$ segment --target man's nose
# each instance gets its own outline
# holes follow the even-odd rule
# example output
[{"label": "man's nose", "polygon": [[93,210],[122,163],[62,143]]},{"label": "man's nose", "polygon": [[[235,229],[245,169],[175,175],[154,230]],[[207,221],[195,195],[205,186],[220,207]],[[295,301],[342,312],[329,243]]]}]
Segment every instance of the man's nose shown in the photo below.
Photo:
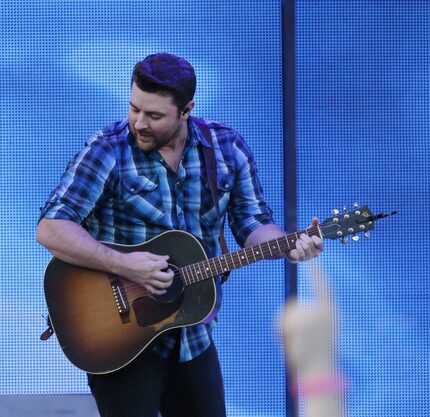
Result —
[{"label": "man's nose", "polygon": [[136,130],[142,130],[148,127],[145,117],[142,115],[138,117],[134,126]]}]

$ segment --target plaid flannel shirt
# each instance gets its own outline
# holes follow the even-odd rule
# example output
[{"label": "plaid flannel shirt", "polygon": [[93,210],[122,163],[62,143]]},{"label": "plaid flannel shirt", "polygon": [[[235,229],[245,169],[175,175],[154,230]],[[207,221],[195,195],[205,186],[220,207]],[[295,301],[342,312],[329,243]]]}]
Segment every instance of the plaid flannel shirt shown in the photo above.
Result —
[{"label": "plaid flannel shirt", "polygon": [[[200,146],[210,146],[191,117],[188,123],[189,133],[178,170],[173,172],[158,151],[144,152],[137,147],[129,131],[127,118],[98,132],[87,141],[85,148],[71,159],[58,185],[52,192],[41,212],[40,218],[69,220],[84,225],[91,235],[101,241],[132,245],[144,242],[167,230],[177,229],[185,230],[204,241],[211,257],[220,253],[217,213],[213,203]],[[222,221],[228,213],[228,223],[237,242],[242,246],[250,233],[262,225],[273,223],[271,210],[265,203],[253,156],[245,142],[237,132],[218,123],[208,122],[211,133],[217,164],[217,186],[219,193],[219,204]],[[211,343],[211,332],[214,322],[182,328],[180,334],[179,360],[183,362],[193,359],[203,352]],[[157,338],[153,348],[163,357],[167,357],[175,346],[176,336],[167,332]]]}]

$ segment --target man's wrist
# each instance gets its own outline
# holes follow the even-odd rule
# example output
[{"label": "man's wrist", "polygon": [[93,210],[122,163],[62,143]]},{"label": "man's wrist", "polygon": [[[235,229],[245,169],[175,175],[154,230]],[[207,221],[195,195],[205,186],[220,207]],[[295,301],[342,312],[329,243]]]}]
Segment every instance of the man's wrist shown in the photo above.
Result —
[{"label": "man's wrist", "polygon": [[115,275],[122,276],[124,276],[124,271],[126,263],[125,259],[124,259],[126,254],[110,248],[106,247],[105,255],[108,262],[108,271]]}]

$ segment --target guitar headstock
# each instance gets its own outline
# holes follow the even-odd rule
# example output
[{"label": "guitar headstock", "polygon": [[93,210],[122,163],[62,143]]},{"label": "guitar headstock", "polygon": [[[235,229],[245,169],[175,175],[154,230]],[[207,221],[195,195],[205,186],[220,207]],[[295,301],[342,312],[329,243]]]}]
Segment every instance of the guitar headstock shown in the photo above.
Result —
[{"label": "guitar headstock", "polygon": [[382,217],[381,215],[375,216],[367,206],[360,206],[355,202],[353,210],[349,211],[346,208],[344,214],[337,210],[332,211],[333,216],[323,221],[320,225],[320,229],[323,237],[330,239],[341,239],[342,244],[348,242],[347,236],[353,235],[352,240],[359,240],[357,233],[364,232],[366,238],[370,236],[370,230],[374,229],[375,220]]}]

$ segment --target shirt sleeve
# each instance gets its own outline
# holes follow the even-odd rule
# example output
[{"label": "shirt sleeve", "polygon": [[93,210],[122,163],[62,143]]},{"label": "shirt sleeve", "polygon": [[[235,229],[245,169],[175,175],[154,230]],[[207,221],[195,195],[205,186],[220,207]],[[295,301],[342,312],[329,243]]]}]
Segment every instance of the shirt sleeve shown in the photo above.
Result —
[{"label": "shirt sleeve", "polygon": [[229,225],[235,238],[239,245],[243,247],[247,238],[253,231],[262,226],[268,224],[274,224],[272,211],[265,201],[261,184],[258,175],[257,167],[252,153],[239,134],[235,139],[232,150],[236,158],[237,170],[234,184],[231,193],[229,210],[228,213]]},{"label": "shirt sleeve", "polygon": [[43,218],[69,220],[81,224],[88,215],[94,208],[98,204],[106,197],[109,191],[113,189],[116,161],[114,150],[103,138],[95,137],[89,141],[83,150],[72,158],[60,180],[59,184],[52,192],[44,207],[41,210],[39,221]]}]

